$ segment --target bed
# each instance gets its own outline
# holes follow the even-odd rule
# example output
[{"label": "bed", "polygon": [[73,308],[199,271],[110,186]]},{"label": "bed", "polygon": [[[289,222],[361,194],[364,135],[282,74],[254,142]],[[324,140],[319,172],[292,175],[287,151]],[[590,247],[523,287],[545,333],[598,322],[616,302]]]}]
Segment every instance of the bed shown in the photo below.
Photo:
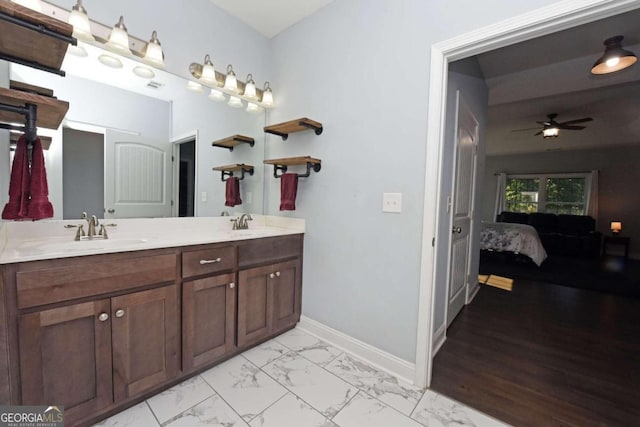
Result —
[{"label": "bed", "polygon": [[531,226],[523,224],[509,223],[482,222],[482,226],[480,242],[480,248],[485,250],[503,252],[511,252],[528,256],[539,267],[548,256],[543,246],[536,230]]}]

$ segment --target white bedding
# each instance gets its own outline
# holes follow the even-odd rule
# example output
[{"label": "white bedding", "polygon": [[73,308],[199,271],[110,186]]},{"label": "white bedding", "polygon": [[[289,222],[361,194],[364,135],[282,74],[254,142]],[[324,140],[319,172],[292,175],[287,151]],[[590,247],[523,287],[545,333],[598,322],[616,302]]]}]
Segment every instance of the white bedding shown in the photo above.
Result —
[{"label": "white bedding", "polygon": [[548,257],[536,230],[531,226],[522,224],[508,223],[482,222],[482,228],[480,242],[480,248],[483,249],[497,251],[507,251],[522,254],[530,257],[535,264],[539,266]]}]

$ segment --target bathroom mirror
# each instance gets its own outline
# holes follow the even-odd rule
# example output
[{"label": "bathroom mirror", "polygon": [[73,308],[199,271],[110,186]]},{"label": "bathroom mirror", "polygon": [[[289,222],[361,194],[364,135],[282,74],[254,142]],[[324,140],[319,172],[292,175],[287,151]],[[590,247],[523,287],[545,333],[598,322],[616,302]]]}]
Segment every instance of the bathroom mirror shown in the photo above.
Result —
[{"label": "bathroom mirror", "polygon": [[[10,79],[52,89],[55,96],[70,103],[70,108],[61,127],[54,131],[42,129],[39,133],[53,138],[45,158],[51,200],[54,205],[56,219],[77,219],[83,211],[105,218],[183,216],[219,216],[224,210],[232,215],[242,212],[263,213],[263,173],[265,112],[253,113],[246,112],[246,104],[239,108],[229,107],[226,99],[222,102],[211,99],[205,86],[200,93],[189,89],[187,79],[143,64],[93,45],[83,43],[87,56],[67,54],[62,68],[68,75],[61,77],[11,63]],[[221,172],[215,172],[211,168],[242,163],[255,166],[253,175],[246,174],[240,184],[242,204],[233,207],[225,206],[226,183],[221,180]],[[254,139],[254,145],[241,143],[232,150],[212,146],[212,142],[234,135],[243,135]]]}]

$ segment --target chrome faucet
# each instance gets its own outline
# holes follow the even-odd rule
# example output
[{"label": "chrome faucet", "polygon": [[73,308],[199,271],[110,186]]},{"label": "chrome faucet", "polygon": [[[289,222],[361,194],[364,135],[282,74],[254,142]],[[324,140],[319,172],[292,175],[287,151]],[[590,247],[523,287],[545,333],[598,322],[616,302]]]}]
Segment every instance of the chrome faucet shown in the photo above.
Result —
[{"label": "chrome faucet", "polygon": [[97,235],[96,230],[96,226],[98,226],[99,222],[96,216],[94,214],[89,221],[88,219],[89,224],[87,234],[89,238],[95,237]]},{"label": "chrome faucet", "polygon": [[248,221],[252,220],[252,218],[250,214],[245,213],[240,216],[241,217],[231,219],[230,221],[234,224],[233,225],[232,229],[235,230],[243,230],[248,229]]}]

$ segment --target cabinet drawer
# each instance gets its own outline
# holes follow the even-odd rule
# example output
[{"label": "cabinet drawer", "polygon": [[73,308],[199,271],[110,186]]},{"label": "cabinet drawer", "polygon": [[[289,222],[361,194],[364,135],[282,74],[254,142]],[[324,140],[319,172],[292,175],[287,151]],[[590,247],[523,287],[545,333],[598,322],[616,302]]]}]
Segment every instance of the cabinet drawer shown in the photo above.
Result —
[{"label": "cabinet drawer", "polygon": [[244,242],[239,245],[239,266],[245,266],[294,257],[302,255],[302,233],[295,235],[291,235],[265,238]]},{"label": "cabinet drawer", "polygon": [[144,256],[100,262],[101,261],[86,262],[58,267],[16,272],[18,308],[25,308],[98,295],[153,284],[175,281],[176,277],[177,258],[175,254],[165,254],[161,255]]},{"label": "cabinet drawer", "polygon": [[210,248],[183,252],[182,259],[182,277],[189,277],[208,274],[226,270],[233,269],[236,265],[236,253],[235,246],[222,246]]}]

